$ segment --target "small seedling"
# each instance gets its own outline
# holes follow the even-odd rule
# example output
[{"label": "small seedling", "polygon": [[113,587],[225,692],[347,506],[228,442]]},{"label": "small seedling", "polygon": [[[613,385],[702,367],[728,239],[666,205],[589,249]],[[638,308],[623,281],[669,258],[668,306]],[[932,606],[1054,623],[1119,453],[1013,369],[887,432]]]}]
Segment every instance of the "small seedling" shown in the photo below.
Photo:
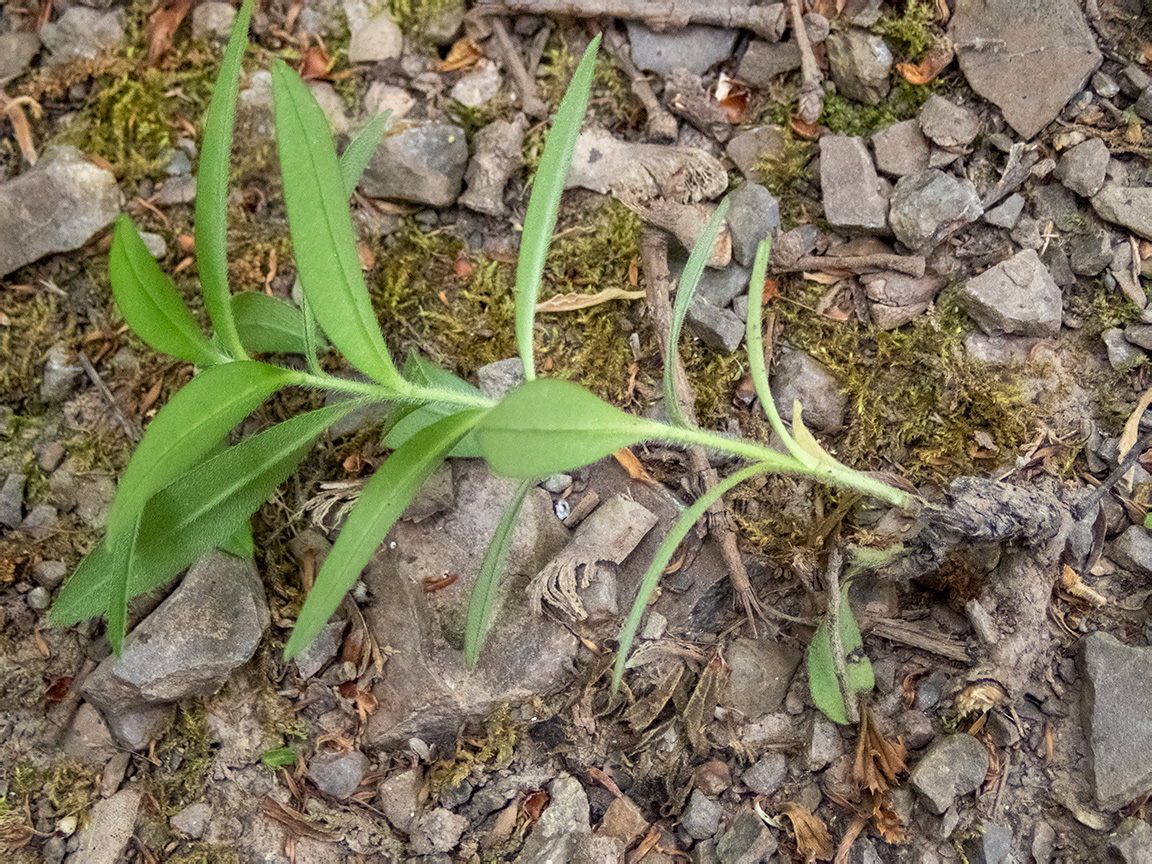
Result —
[{"label": "small seedling", "polygon": [[[126,216],[116,223],[109,266],[115,300],[128,325],[155,349],[194,364],[201,371],[156,415],[122,477],[102,542],[81,562],[52,607],[51,620],[61,626],[104,614],[112,647],[119,654],[125,638],[128,600],[161,586],[213,547],[251,556],[250,516],[295,469],[320,435],[343,416],[366,404],[386,403],[394,409],[385,442],[393,451],[362,491],[311,589],[284,651],[290,659],[312,642],[419,489],[449,455],[483,457],[494,473],[523,480],[498,521],[470,601],[464,656],[469,667],[476,663],[496,610],[497,590],[522,501],[537,478],[591,464],[620,448],[655,439],[725,451],[748,462],[689,507],[662,542],[620,636],[613,686],[618,686],[644,610],[678,544],[712,503],[743,480],[770,470],[806,474],[907,508],[914,496],[840,464],[808,433],[796,403],[789,432],[771,399],[761,337],[761,310],[769,247],[766,239],[759,247],[751,282],[747,337],[753,380],[772,426],[788,453],[693,427],[678,412],[670,363],[663,379],[670,424],[630,416],[570,381],[536,378],[532,331],[540,284],[565,179],[587,105],[599,37],[588,47],[555,118],[537,174],[524,224],[516,281],[516,338],[527,381],[497,402],[415,353],[398,369],[385,345],[361,271],[348,201],[388,122],[383,114],[367,125],[339,158],[325,115],[301,79],[285,63],[275,60],[272,76],[277,141],[290,231],[304,300],[300,309],[272,298],[229,292],[226,255],[226,187],[240,66],[253,4],[246,0],[236,20],[206,120],[196,207],[196,252],[202,292],[215,335],[206,337]],[[846,602],[839,611],[839,639],[817,633],[810,655],[810,675],[817,704],[835,720],[845,716],[840,684],[864,690],[872,673],[844,682],[831,646],[852,655],[850,669],[864,669],[858,634]],[[350,398],[294,417],[227,447],[228,432],[274,393],[289,387],[317,388]],[[676,300],[670,343],[675,350],[686,311],[727,209],[722,202],[691,253]],[[369,380],[349,381],[323,373],[317,355],[323,337]],[[250,359],[249,352],[302,352],[307,372]]]}]

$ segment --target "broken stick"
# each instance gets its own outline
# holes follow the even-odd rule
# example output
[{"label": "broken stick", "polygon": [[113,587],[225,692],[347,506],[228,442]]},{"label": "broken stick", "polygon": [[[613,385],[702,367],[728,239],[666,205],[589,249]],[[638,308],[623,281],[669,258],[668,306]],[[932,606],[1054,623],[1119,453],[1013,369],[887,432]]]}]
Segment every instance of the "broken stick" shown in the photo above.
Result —
[{"label": "broken stick", "polygon": [[678,132],[677,121],[660,103],[647,79],[638,69],[632,60],[629,44],[617,30],[611,20],[606,20],[602,28],[604,46],[617,62],[630,80],[633,92],[643,105],[647,114],[647,124],[648,140],[652,143],[671,143],[676,140]]}]

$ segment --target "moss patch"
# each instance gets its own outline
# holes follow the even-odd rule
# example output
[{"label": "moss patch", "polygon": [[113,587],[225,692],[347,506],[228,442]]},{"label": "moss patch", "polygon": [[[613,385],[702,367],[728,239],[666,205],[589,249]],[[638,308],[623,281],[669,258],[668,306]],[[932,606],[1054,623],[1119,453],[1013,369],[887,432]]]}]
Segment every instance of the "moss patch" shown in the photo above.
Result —
[{"label": "moss patch", "polygon": [[43,792],[57,817],[76,816],[81,827],[87,824],[89,812],[96,794],[97,784],[97,775],[77,760],[62,756],[56,761],[44,779]]},{"label": "moss patch", "polygon": [[837,94],[825,94],[820,123],[836,135],[865,136],[898,122],[913,118],[936,89],[936,81],[923,85],[913,85],[898,76],[887,96],[878,105],[862,105]]},{"label": "moss patch", "polygon": [[935,14],[932,4],[926,0],[907,0],[902,14],[888,14],[881,16],[872,29],[876,33],[884,37],[894,49],[900,59],[918,64],[935,42],[938,34],[935,24]]},{"label": "moss patch", "polygon": [[508,706],[503,704],[491,713],[485,721],[485,732],[482,738],[458,742],[456,754],[433,765],[429,772],[430,789],[434,798],[438,798],[443,790],[456,786],[469,777],[474,769],[502,770],[510,765],[514,756],[514,749],[519,733],[511,718]]},{"label": "moss patch", "polygon": [[763,155],[753,169],[754,179],[769,190],[779,201],[782,230],[789,230],[804,222],[811,221],[810,214],[815,208],[814,178],[811,165],[816,150],[811,143],[798,137],[785,125],[782,129],[785,144],[782,156],[778,158],[770,154]]},{"label": "moss patch", "polygon": [[0,295],[0,353],[5,359],[0,365],[0,391],[5,394],[5,403],[15,407],[26,401],[39,402],[39,386],[42,364],[50,347],[58,342],[70,342],[76,335],[76,318],[64,298],[40,291],[28,293],[4,290]]},{"label": "moss patch", "polygon": [[168,817],[194,801],[202,794],[207,784],[214,749],[212,733],[208,725],[205,709],[201,701],[189,700],[178,704],[167,727],[161,735],[155,753],[160,765],[153,770],[150,780],[163,817]]}]

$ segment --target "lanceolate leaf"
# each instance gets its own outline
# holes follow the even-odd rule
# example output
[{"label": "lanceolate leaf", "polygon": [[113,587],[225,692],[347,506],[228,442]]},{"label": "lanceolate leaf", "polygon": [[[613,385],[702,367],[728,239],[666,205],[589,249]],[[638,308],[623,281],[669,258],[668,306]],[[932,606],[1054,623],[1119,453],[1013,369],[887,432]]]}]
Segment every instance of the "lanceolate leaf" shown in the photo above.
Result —
[{"label": "lanceolate leaf", "polygon": [[242,60],[248,41],[248,28],[254,5],[252,0],[245,0],[235,19],[205,121],[195,206],[196,257],[205,303],[217,334],[227,351],[237,359],[246,357],[232,317],[228,285],[226,243],[227,192],[234,118]]},{"label": "lanceolate leaf", "polygon": [[391,111],[387,110],[380,113],[361,129],[349,144],[340,158],[339,163],[346,198],[353,194],[381,140],[389,120]]},{"label": "lanceolate leaf", "polygon": [[502,512],[492,537],[487,547],[470,597],[465,635],[465,663],[469,669],[474,668],[486,638],[499,594],[499,583],[506,566],[523,501],[535,482],[530,479],[522,481]]},{"label": "lanceolate leaf", "polygon": [[[308,349],[304,313],[292,304],[258,291],[246,291],[232,296],[232,309],[240,337],[245,349],[251,352],[290,353],[306,354]],[[313,339],[319,338],[314,332]]]},{"label": "lanceolate leaf", "polygon": [[544,476],[584,466],[640,441],[663,437],[664,427],[656,423],[631,416],[604,402],[575,384],[555,379],[538,379],[522,385],[508,395],[486,415],[477,427],[475,435],[480,451],[495,473],[505,476],[523,478]]},{"label": "lanceolate leaf", "polygon": [[516,332],[518,349],[529,381],[535,378],[533,339],[533,324],[546,255],[557,217],[560,199],[586,109],[592,81],[595,59],[601,37],[597,35],[588,47],[556,114],[537,172],[525,218],[516,276]]},{"label": "lanceolate leaf", "polygon": [[328,556],[304,605],[285,650],[285,659],[290,659],[312,642],[358,577],[376,549],[427,479],[439,466],[455,442],[477,423],[483,411],[466,411],[451,415],[421,431],[393,453],[375,473],[362,492]]},{"label": "lanceolate leaf", "polygon": [[84,557],[58,595],[49,612],[49,622],[55,626],[68,626],[89,618],[103,615],[107,611],[111,582],[114,577],[115,563],[104,540]]},{"label": "lanceolate leaf", "polygon": [[170,278],[161,269],[146,247],[135,225],[127,215],[121,215],[117,219],[109,261],[110,279],[117,307],[132,330],[155,349],[205,368],[227,359],[213,346],[196,324]]},{"label": "lanceolate leaf", "polygon": [[[842,691],[837,676],[829,621],[826,616],[817,628],[808,649],[808,668],[811,694],[817,707],[837,724],[849,723]],[[869,692],[874,686],[874,675],[869,659],[863,652],[861,635],[852,613],[848,598],[848,583],[842,586],[840,609],[838,615],[841,646],[845,657],[845,688],[858,693]]]},{"label": "lanceolate leaf", "polygon": [[290,230],[301,284],[321,328],[353,365],[380,383],[403,392],[409,388],[394,366],[376,321],[362,274],[345,189],[328,122],[313,96],[293,70],[277,59],[272,70],[278,147]]}]

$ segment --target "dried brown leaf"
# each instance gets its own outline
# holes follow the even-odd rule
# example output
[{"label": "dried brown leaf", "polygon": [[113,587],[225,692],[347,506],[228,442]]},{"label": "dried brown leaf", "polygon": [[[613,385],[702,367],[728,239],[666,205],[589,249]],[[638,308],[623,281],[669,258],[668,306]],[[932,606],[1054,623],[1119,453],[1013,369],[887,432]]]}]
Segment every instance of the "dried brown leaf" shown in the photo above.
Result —
[{"label": "dried brown leaf", "polygon": [[622,448],[614,452],[613,456],[618,462],[628,473],[631,478],[635,480],[650,484],[655,482],[651,476],[632,452],[629,448]]},{"label": "dried brown leaf", "polygon": [[446,72],[464,69],[469,69],[473,66],[484,56],[470,37],[465,36],[453,44],[446,58],[439,65],[439,71]]},{"label": "dried brown leaf", "polygon": [[833,864],[846,864],[850,861],[852,845],[866,826],[868,821],[867,817],[860,813],[855,813],[837,848]]},{"label": "dried brown leaf", "polygon": [[877,831],[883,840],[890,845],[898,844],[904,841],[906,833],[906,827],[895,811],[885,795],[879,795],[874,800],[872,814]]},{"label": "dried brown leaf", "polygon": [[168,0],[149,16],[148,66],[153,68],[158,67],[171,46],[176,31],[197,0]]},{"label": "dried brown leaf", "polygon": [[900,740],[889,741],[878,728],[870,708],[866,705],[861,713],[857,751],[853,772],[854,778],[860,787],[874,793],[881,793],[897,783],[899,775],[906,772],[906,750]]},{"label": "dried brown leaf", "polygon": [[951,39],[942,36],[934,44],[919,64],[903,63],[897,63],[897,69],[910,84],[917,85],[924,85],[935,79],[952,61],[955,55],[954,45]]},{"label": "dried brown leaf", "polygon": [[785,802],[781,807],[779,812],[791,821],[796,838],[797,849],[807,862],[818,860],[832,860],[834,853],[832,838],[824,822],[813,814],[809,809],[795,802]]},{"label": "dried brown leaf", "polygon": [[624,299],[631,300],[644,298],[645,294],[644,290],[628,291],[618,288],[608,288],[594,294],[585,294],[574,292],[554,296],[545,301],[538,303],[536,309],[536,313],[576,311],[594,306],[616,299]]}]

